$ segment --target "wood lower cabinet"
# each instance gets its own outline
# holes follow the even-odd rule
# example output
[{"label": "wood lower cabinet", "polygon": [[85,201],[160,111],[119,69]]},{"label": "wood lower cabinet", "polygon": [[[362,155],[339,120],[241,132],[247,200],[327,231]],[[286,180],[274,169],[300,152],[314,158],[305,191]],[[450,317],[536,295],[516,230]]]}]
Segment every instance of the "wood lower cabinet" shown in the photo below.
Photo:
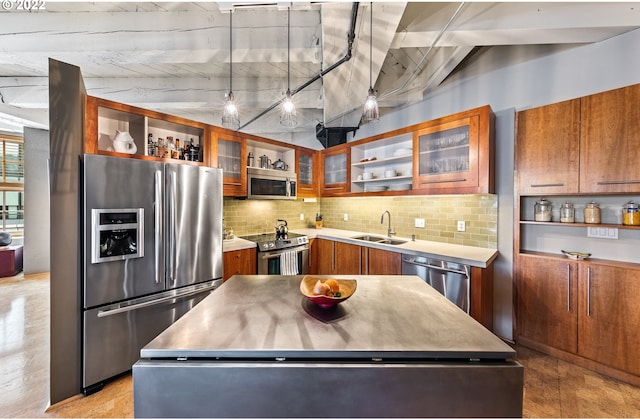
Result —
[{"label": "wood lower cabinet", "polygon": [[579,266],[580,301],[578,308],[578,354],[595,361],[640,376],[640,306],[637,301],[640,296],[640,268],[609,266],[586,263]]},{"label": "wood lower cabinet", "polygon": [[363,249],[364,255],[364,259],[366,266],[364,272],[369,275],[401,275],[402,254],[400,253],[365,247]]},{"label": "wood lower cabinet", "polygon": [[254,275],[257,273],[257,248],[250,248],[248,249],[236,250],[223,252],[223,261],[224,265],[223,274],[223,281],[225,281],[235,274]]},{"label": "wood lower cabinet", "polygon": [[401,254],[396,252],[325,239],[315,239],[311,248],[311,256],[312,264],[310,272],[315,274],[338,275],[360,274],[369,275],[401,275]]},{"label": "wood lower cabinet", "polygon": [[315,267],[311,272],[316,274],[333,275],[361,274],[362,247],[357,245],[324,239],[315,239],[312,249],[312,260],[316,262]]},{"label": "wood lower cabinet", "polygon": [[571,261],[558,257],[527,254],[519,254],[516,273],[517,329],[517,339],[523,344],[583,365],[601,372],[635,384],[640,384],[640,307],[637,302],[640,291],[640,266],[636,264],[608,261]]},{"label": "wood lower cabinet", "polygon": [[520,254],[517,261],[517,281],[516,285],[517,311],[517,335],[567,352],[576,353],[577,349],[577,289],[578,285],[577,276],[577,263],[567,260],[547,258]]}]

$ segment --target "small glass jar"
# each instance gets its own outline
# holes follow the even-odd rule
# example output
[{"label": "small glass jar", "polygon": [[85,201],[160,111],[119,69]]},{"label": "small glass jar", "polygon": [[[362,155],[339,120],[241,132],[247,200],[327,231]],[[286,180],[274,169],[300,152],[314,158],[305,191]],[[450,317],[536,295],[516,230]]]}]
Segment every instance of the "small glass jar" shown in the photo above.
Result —
[{"label": "small glass jar", "polygon": [[596,202],[591,202],[585,206],[584,213],[584,222],[588,224],[599,224],[601,221],[601,213],[600,209],[599,204],[595,203]]},{"label": "small glass jar", "polygon": [[624,205],[622,210],[623,216],[623,225],[629,225],[636,226],[640,225],[640,206],[631,201]]},{"label": "small glass jar", "polygon": [[551,202],[543,198],[535,203],[534,210],[534,220],[542,222],[550,222],[552,218],[552,206]]},{"label": "small glass jar", "polygon": [[575,211],[574,206],[571,202],[567,202],[563,204],[562,204],[560,208],[560,222],[565,223],[574,223],[575,221]]}]

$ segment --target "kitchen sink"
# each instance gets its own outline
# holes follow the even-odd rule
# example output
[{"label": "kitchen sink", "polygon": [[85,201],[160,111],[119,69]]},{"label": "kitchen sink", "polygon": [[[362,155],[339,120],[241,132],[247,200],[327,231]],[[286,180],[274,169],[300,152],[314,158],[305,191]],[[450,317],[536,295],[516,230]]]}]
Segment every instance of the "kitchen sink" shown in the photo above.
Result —
[{"label": "kitchen sink", "polygon": [[406,243],[407,242],[403,240],[393,239],[385,239],[380,241],[377,243],[393,245],[398,245]]},{"label": "kitchen sink", "polygon": [[384,244],[395,245],[399,245],[407,242],[403,240],[394,239],[385,237],[368,235],[363,235],[359,236],[352,237],[353,239],[360,240],[377,243]]}]

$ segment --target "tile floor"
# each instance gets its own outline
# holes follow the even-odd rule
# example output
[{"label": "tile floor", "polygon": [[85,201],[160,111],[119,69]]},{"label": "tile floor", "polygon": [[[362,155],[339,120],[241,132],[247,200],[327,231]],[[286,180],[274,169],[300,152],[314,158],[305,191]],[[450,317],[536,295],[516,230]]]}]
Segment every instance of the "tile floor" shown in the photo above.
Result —
[{"label": "tile floor", "polygon": [[[20,276],[0,279],[0,417],[61,417],[122,418],[133,417],[132,383],[130,374],[126,374],[107,384],[103,390],[87,397],[79,396],[48,410],[49,326],[49,275],[30,276],[26,278]],[[525,368],[524,417],[640,417],[640,388],[619,381],[523,347],[517,347],[518,358]]]}]

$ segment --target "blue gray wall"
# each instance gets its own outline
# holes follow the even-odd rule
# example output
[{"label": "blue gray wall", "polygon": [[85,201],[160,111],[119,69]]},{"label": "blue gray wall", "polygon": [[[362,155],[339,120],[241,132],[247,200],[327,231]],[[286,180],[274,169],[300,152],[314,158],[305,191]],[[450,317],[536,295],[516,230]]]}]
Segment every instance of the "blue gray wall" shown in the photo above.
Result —
[{"label": "blue gray wall", "polygon": [[494,331],[503,337],[512,338],[513,317],[512,304],[513,208],[513,168],[514,116],[517,111],[640,83],[640,30],[635,30],[598,43],[560,47],[542,46],[515,46],[493,47],[475,55],[468,60],[463,70],[444,82],[436,91],[427,94],[422,102],[382,117],[377,124],[362,125],[354,139],[364,138],[383,132],[429,120],[479,106],[490,104],[496,115],[496,187],[498,195],[498,249],[500,253],[495,266],[495,288]]}]

